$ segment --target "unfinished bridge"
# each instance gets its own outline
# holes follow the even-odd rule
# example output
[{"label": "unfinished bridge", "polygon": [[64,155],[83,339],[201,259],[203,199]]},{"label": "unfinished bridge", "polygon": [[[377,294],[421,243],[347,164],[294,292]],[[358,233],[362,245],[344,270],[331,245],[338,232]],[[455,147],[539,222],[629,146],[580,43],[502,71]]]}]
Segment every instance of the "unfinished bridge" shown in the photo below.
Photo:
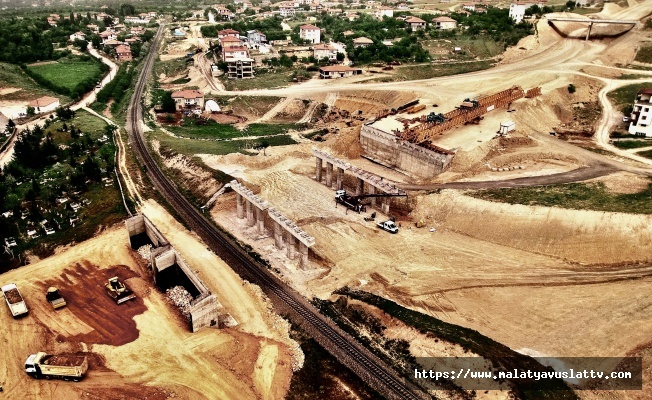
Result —
[{"label": "unfinished bridge", "polygon": [[553,22],[563,22],[584,23],[588,24],[588,30],[586,35],[585,40],[589,40],[593,25],[596,24],[608,24],[627,25],[631,25],[630,29],[634,27],[638,22],[638,20],[627,20],[605,19],[598,19],[578,18],[556,17],[548,17],[547,19],[549,25],[553,25]]}]

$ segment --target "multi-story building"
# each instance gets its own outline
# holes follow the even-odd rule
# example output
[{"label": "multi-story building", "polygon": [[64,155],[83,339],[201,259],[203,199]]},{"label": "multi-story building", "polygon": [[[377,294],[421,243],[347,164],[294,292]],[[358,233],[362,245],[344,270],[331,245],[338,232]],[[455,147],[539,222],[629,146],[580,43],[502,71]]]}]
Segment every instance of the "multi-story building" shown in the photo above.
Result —
[{"label": "multi-story building", "polygon": [[226,60],[228,68],[227,75],[229,78],[240,79],[254,78],[254,67],[255,61],[250,58],[241,57],[243,58],[227,58]]},{"label": "multi-story building", "polygon": [[300,27],[299,35],[301,39],[307,40],[314,44],[320,44],[320,28],[310,24],[306,24],[301,26]]},{"label": "multi-story building", "polygon": [[525,15],[525,10],[535,5],[542,7],[546,5],[547,0],[525,1],[521,1],[519,0],[510,4],[509,17],[513,19],[516,23],[520,23],[524,19]]},{"label": "multi-story building", "polygon": [[393,16],[393,9],[389,7],[383,6],[381,6],[374,10],[373,14],[375,18],[380,19],[381,19],[386,16],[392,18]]},{"label": "multi-story building", "polygon": [[130,47],[127,45],[118,45],[116,48],[116,53],[119,61],[123,61],[124,62],[128,61],[132,61],[132,55]]},{"label": "multi-story building", "polygon": [[634,135],[641,136],[652,137],[652,88],[647,88],[638,91],[636,99],[634,104],[632,113],[630,116],[630,124],[628,130],[629,133]]}]

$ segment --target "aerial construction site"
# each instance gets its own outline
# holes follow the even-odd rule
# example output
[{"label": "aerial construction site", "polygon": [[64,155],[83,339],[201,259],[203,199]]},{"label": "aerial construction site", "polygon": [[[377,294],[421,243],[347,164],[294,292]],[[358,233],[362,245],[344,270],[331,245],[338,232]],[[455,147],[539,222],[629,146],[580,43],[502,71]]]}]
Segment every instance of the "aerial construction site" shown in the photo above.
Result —
[{"label": "aerial construction site", "polygon": [[[631,119],[641,118],[641,98],[652,85],[652,65],[634,60],[651,37],[652,1],[602,4],[594,13],[552,12],[532,21],[534,32],[508,47],[488,67],[470,73],[405,79],[407,68],[432,68],[430,63],[366,65],[337,79],[293,79],[286,86],[240,89],[215,70],[212,39],[203,35],[203,12],[176,27],[173,17],[159,17],[148,52],[142,56],[122,123],[109,111],[84,111],[115,125],[115,181],[121,212],[111,223],[95,226],[89,238],[58,245],[46,257],[31,249],[14,262],[15,237],[1,237],[14,265],[0,270],[0,284],[7,307],[0,307],[0,337],[6,350],[0,360],[0,397],[70,399],[322,399],[651,399],[652,319],[652,204],[650,200],[652,165],[646,137],[626,134]],[[551,379],[548,386],[507,378],[494,387],[470,386],[452,379],[423,383],[413,372],[428,369],[427,358],[473,359],[474,368],[497,371],[581,368],[570,359],[592,358],[604,373],[638,371],[631,390],[618,390],[598,380]],[[308,54],[315,49],[296,46],[276,54]],[[171,91],[172,111],[164,111],[165,90]],[[325,71],[355,69],[346,61]]]}]

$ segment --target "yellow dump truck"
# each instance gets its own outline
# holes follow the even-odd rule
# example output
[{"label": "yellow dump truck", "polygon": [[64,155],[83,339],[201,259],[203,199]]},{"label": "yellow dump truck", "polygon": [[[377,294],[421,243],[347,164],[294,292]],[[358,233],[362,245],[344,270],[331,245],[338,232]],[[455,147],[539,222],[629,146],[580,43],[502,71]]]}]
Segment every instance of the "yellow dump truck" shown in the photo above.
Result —
[{"label": "yellow dump truck", "polygon": [[88,361],[86,356],[80,355],[50,355],[44,352],[39,352],[29,356],[25,363],[25,372],[36,379],[46,378],[44,379],[55,379],[72,380],[76,382],[80,381],[84,376],[88,369]]}]

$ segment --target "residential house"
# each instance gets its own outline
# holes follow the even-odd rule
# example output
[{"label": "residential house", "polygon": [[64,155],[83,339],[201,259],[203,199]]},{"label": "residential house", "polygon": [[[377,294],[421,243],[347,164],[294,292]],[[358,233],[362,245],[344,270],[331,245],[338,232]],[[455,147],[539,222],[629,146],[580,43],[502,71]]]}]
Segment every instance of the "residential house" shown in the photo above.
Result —
[{"label": "residential house", "polygon": [[445,30],[449,30],[456,29],[457,25],[457,21],[449,17],[443,16],[441,17],[437,17],[432,19],[432,23],[435,25],[436,29]]},{"label": "residential house", "polygon": [[116,47],[116,52],[118,59],[118,61],[125,62],[132,61],[132,55],[130,47],[126,45],[121,44]]},{"label": "residential house", "polygon": [[47,20],[48,24],[52,27],[57,27],[57,21],[51,17],[48,17]]},{"label": "residential house", "polygon": [[[409,8],[408,4],[404,3],[399,3],[396,8],[399,10],[406,11],[404,10],[409,10]],[[436,11],[434,10],[433,10],[431,11]]]},{"label": "residential house", "polygon": [[111,39],[113,40],[108,40],[102,43],[105,46],[116,47],[123,44],[123,43],[117,40],[115,40]]},{"label": "residential house", "polygon": [[113,26],[113,29],[117,32],[121,32],[125,30],[126,28],[127,27],[123,24],[117,24]]},{"label": "residential house", "polygon": [[525,15],[525,10],[535,5],[542,7],[546,5],[546,0],[534,0],[530,1],[517,1],[510,4],[509,17],[513,19],[516,23],[520,23],[524,19]]},{"label": "residential house", "polygon": [[299,35],[301,39],[307,40],[314,44],[320,43],[320,28],[310,24],[306,24],[301,26],[300,27]]},{"label": "residential house", "polygon": [[261,43],[265,43],[267,42],[266,35],[263,33],[257,30],[249,30],[251,31],[247,31],[247,38],[249,45],[260,45]]},{"label": "residential house", "polygon": [[155,12],[148,12],[144,13],[140,13],[139,16],[140,18],[149,22],[151,20],[156,18],[157,17],[157,13]]},{"label": "residential house", "polygon": [[135,27],[131,27],[130,32],[133,35],[140,35],[144,34],[145,30],[142,26],[133,26]]},{"label": "residential house", "polygon": [[318,60],[327,59],[332,62],[337,60],[337,50],[333,47],[327,44],[318,44],[313,47],[313,54],[314,58]]},{"label": "residential house", "polygon": [[319,68],[320,78],[325,79],[332,79],[352,76],[357,75],[362,73],[362,70],[358,68],[348,67],[346,66],[334,65],[332,66],[325,66]]},{"label": "residential house", "polygon": [[475,12],[476,8],[476,5],[473,3],[463,3],[462,5],[462,9],[472,12]]},{"label": "residential house", "polygon": [[94,24],[89,24],[85,26],[92,32],[96,34],[99,33],[99,26]]},{"label": "residential house", "polygon": [[231,37],[239,39],[239,31],[238,31],[231,29],[226,29],[218,31],[218,39],[222,39],[226,37]]},{"label": "residential house", "polygon": [[125,39],[125,43],[129,45],[139,42],[140,42],[140,39],[135,37],[133,38],[129,38]]},{"label": "residential house", "polygon": [[186,109],[203,109],[204,105],[204,94],[196,90],[182,90],[171,93],[173,94],[171,95],[175,102],[176,110],[179,111]]},{"label": "residential house", "polygon": [[343,36],[347,37],[355,34],[355,32],[350,30],[349,30],[342,32]]},{"label": "residential house", "polygon": [[631,116],[630,117],[630,123],[628,131],[631,134],[639,136],[652,137],[652,88],[646,88],[638,91]]},{"label": "residential house", "polygon": [[358,37],[360,38],[355,38],[353,41],[353,46],[354,48],[365,47],[369,46],[373,44],[373,40],[370,39],[365,37]]},{"label": "residential house", "polygon": [[103,44],[111,40],[115,40],[117,39],[117,35],[114,31],[110,30],[106,30],[102,32],[99,35]]},{"label": "residential house", "polygon": [[295,14],[295,10],[294,6],[287,5],[283,5],[279,7],[279,13],[281,17],[286,18],[290,18],[294,16]]},{"label": "residential house", "polygon": [[225,37],[221,38],[223,39],[219,39],[219,41],[223,49],[229,48],[232,47],[238,47],[243,46],[243,41],[240,39],[235,37],[229,36]]},{"label": "residential house", "polygon": [[384,17],[388,17],[392,18],[393,16],[393,9],[389,7],[383,6],[381,6],[374,10],[373,14],[375,18],[380,19]]},{"label": "residential house", "polygon": [[81,40],[86,40],[86,36],[83,32],[79,31],[70,35],[70,41]]},{"label": "residential house", "polygon": [[224,6],[222,5],[218,5],[218,6],[214,8],[218,14],[221,20],[232,20],[235,18],[235,14],[228,9]]},{"label": "residential house", "polygon": [[52,97],[48,96],[44,96],[39,98],[28,103],[28,106],[34,108],[36,113],[48,113],[54,111],[58,107],[60,107],[60,103],[59,99]]},{"label": "residential house", "polygon": [[124,23],[137,24],[144,24],[149,23],[149,19],[143,18],[139,16],[128,16],[124,17]]},{"label": "residential house", "polygon": [[408,25],[413,31],[422,30],[426,28],[426,22],[423,20],[417,17],[410,17],[405,20],[405,21]]}]

